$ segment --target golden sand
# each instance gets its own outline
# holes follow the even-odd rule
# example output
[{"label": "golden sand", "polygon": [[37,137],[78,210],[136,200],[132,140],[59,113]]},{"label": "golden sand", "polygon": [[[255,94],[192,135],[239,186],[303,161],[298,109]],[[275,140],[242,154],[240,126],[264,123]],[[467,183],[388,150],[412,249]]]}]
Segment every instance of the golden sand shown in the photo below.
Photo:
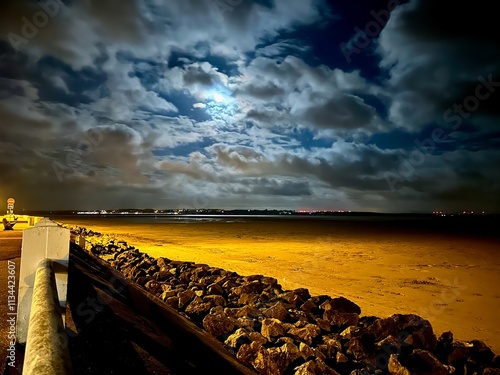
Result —
[{"label": "golden sand", "polygon": [[397,231],[378,225],[332,222],[317,221],[273,220],[225,223],[221,222],[204,222],[185,224],[133,224],[111,219],[77,219],[58,220],[73,225],[79,225],[104,233],[113,234],[152,256],[203,263],[237,272],[242,275],[261,274],[275,277],[287,289],[307,287],[313,295],[324,294],[349,298],[361,307],[363,315],[387,316],[397,313],[416,313],[431,321],[437,335],[450,329],[456,339],[466,340],[481,339],[496,352],[500,353],[500,329],[498,321],[500,303],[499,242],[459,235],[454,236],[408,230]]}]

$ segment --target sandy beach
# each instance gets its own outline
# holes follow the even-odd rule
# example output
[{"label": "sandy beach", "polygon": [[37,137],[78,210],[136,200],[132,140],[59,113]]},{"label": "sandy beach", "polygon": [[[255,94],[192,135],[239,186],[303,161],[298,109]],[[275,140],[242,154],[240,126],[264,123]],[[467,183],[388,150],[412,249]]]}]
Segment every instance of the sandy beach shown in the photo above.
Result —
[{"label": "sandy beach", "polygon": [[105,218],[66,217],[53,219],[71,225],[79,225],[101,232],[115,235],[152,256],[203,263],[237,272],[243,275],[260,274],[276,277],[286,289],[305,287],[314,295],[344,296],[361,306],[362,314],[383,317],[398,313],[416,313],[431,321],[437,335],[450,329],[457,340],[482,339],[496,354],[500,352],[500,330],[497,317],[500,305],[499,239],[459,232],[449,233],[406,225],[395,228],[393,223],[311,220],[235,220],[231,222],[204,221],[190,222],[166,222],[153,219],[131,221]]},{"label": "sandy beach", "polygon": [[[6,231],[1,230],[0,233],[0,284],[3,288],[0,292],[0,315],[2,318],[0,325],[0,350],[5,354],[10,345],[11,339],[9,336],[10,332],[10,327],[7,319],[12,317],[8,315],[10,312],[8,304],[9,290],[9,270],[14,269],[19,273],[22,236],[22,230]],[[2,355],[0,358],[0,374],[8,363],[7,356]],[[21,358],[17,358],[16,369],[22,360]],[[17,297],[17,277],[16,279],[16,299]],[[15,374],[15,371],[10,372]]]}]

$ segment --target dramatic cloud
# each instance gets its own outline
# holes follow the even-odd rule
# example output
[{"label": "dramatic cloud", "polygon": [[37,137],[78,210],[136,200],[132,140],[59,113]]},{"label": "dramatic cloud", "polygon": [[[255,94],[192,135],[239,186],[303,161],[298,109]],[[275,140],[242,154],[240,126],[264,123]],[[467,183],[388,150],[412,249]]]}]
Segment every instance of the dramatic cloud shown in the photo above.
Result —
[{"label": "dramatic cloud", "polygon": [[[500,211],[499,131],[500,51],[494,11],[486,0],[472,6],[426,0],[400,1],[389,16],[385,2],[360,2],[356,9],[341,2],[321,0],[243,0],[239,2],[196,0],[169,2],[158,0],[102,1],[6,0],[0,6],[0,197],[15,196],[19,207],[29,209],[83,209],[129,207],[175,208],[182,207],[308,208],[395,211],[471,210]],[[353,49],[346,60],[346,40]],[[376,22],[377,33],[369,34]]]}]

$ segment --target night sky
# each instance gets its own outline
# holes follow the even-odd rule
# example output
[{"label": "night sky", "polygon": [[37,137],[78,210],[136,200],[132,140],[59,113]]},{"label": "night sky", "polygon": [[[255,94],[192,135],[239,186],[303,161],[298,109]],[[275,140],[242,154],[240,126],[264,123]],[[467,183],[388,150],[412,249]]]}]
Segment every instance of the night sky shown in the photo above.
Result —
[{"label": "night sky", "polygon": [[429,0],[401,1],[248,0],[119,0],[55,1],[1,0],[0,11],[0,209],[10,195],[16,198],[16,210],[107,209],[125,207],[148,208],[275,208],[399,212],[464,211],[500,212],[500,36],[496,11],[489,1],[462,2]]}]

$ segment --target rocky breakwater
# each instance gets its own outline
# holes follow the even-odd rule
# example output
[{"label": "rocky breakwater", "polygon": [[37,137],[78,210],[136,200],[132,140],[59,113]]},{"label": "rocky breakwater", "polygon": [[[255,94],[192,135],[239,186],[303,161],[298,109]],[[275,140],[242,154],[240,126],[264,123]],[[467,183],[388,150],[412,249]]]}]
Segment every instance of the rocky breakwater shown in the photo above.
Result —
[{"label": "rocky breakwater", "polygon": [[93,233],[89,252],[106,260],[126,277],[132,280],[217,338],[238,360],[262,374],[274,375],[283,374],[305,375],[322,374],[391,374],[395,375],[454,374],[468,374],[487,375],[500,374],[500,359],[482,341],[474,340],[469,342],[454,340],[451,332],[445,332],[437,339],[430,322],[416,315],[396,314],[386,318],[362,316],[360,306],[342,297],[311,296],[308,289],[284,290],[275,278],[260,275],[242,276],[236,273],[202,264],[151,257],[121,241],[79,228],[72,228],[74,235]]}]

